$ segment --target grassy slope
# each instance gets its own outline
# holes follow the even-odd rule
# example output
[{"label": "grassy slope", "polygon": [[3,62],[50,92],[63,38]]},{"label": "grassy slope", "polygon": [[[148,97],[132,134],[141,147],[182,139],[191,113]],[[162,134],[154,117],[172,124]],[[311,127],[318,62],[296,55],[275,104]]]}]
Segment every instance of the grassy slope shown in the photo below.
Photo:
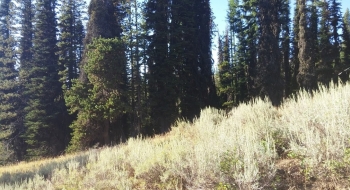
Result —
[{"label": "grassy slope", "polygon": [[325,189],[330,188],[341,189],[350,187],[349,175],[350,155],[349,143],[350,135],[350,84],[339,88],[332,87],[330,91],[323,89],[312,98],[305,92],[301,92],[298,97],[298,102],[292,99],[288,100],[278,109],[274,108],[268,103],[258,99],[253,103],[240,106],[227,114],[214,109],[203,110],[200,117],[192,124],[180,121],[175,125],[170,133],[150,139],[131,139],[126,144],[53,159],[21,164],[0,168],[0,189],[152,189],[281,189]]}]

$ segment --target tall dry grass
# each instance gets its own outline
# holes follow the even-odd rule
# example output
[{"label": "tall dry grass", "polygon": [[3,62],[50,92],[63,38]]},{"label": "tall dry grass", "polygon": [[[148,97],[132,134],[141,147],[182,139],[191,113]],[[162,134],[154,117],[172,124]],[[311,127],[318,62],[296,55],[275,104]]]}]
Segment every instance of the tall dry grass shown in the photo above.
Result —
[{"label": "tall dry grass", "polygon": [[[278,189],[289,185],[297,188],[301,185],[287,180],[298,180],[306,185],[314,181],[327,179],[331,175],[332,179],[342,181],[344,187],[349,187],[349,180],[346,176],[349,170],[350,156],[349,144],[350,134],[350,84],[338,87],[332,86],[329,90],[321,87],[319,92],[312,97],[303,90],[297,96],[298,101],[294,98],[289,99],[278,109],[272,107],[270,103],[259,99],[247,104],[241,105],[228,113],[210,108],[203,110],[199,118],[192,123],[179,121],[168,134],[149,139],[136,138],[116,147],[108,147],[79,154],[35,163],[25,163],[0,169],[0,189],[160,189]],[[294,178],[288,174],[281,174],[281,164],[282,160],[295,160],[287,163],[300,163],[296,166],[302,179]]]}]

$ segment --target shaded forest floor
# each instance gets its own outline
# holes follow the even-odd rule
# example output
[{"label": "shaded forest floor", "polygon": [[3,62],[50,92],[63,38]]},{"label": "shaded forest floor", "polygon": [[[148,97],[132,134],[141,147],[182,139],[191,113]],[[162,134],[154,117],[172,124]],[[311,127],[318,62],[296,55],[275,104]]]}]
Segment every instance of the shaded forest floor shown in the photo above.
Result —
[{"label": "shaded forest floor", "polygon": [[298,101],[294,98],[289,99],[278,109],[273,107],[268,102],[261,100],[256,100],[248,104],[243,104],[228,113],[210,108],[203,110],[200,117],[192,123],[184,121],[178,121],[169,133],[151,138],[143,138],[131,139],[124,144],[118,146],[101,148],[62,157],[4,167],[0,168],[0,189],[153,189],[302,189],[350,189],[350,85],[327,88],[320,87],[320,91],[312,97],[307,93],[302,91],[297,96]]}]

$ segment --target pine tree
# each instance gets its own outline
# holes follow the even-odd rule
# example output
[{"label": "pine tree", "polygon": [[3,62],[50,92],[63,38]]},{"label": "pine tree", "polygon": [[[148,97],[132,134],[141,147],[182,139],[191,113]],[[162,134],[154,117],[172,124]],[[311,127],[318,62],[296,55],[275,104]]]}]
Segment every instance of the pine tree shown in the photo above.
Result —
[{"label": "pine tree", "polygon": [[[194,27],[196,30],[196,42],[198,48],[196,53],[198,58],[198,66],[200,78],[193,80],[198,80],[199,84],[199,92],[196,96],[200,96],[200,108],[202,109],[209,106],[214,107],[218,106],[218,99],[214,82],[214,76],[212,70],[213,63],[212,58],[212,53],[211,49],[213,28],[212,19],[212,13],[210,4],[210,0],[198,0],[195,4],[195,18],[196,26]],[[196,115],[200,114],[198,112]]]},{"label": "pine tree", "polygon": [[20,107],[19,118],[20,118],[18,131],[20,142],[16,147],[18,147],[17,149],[19,160],[24,159],[26,152],[26,144],[24,138],[26,129],[24,125],[25,112],[24,109],[27,105],[29,101],[28,97],[25,91],[25,85],[29,83],[30,78],[29,73],[33,56],[32,48],[33,42],[33,36],[34,32],[33,29],[34,11],[34,7],[31,0],[23,0],[20,4],[20,12],[19,14],[21,18],[20,25],[21,23],[20,29],[21,39],[20,37],[19,44],[19,77],[20,88],[19,92],[21,101],[20,102]]},{"label": "pine tree", "polygon": [[146,125],[147,121],[145,119],[146,111],[144,105],[146,101],[143,96],[145,89],[142,88],[142,77],[143,73],[141,73],[142,57],[142,52],[145,52],[142,48],[144,40],[144,31],[142,27],[142,23],[144,20],[140,11],[142,7],[142,4],[136,0],[125,3],[128,8],[128,16],[127,21],[123,23],[123,36],[127,44],[127,54],[129,69],[130,69],[129,73],[130,77],[129,81],[130,85],[130,100],[131,104],[130,127],[130,136],[136,137],[141,134],[142,130]]},{"label": "pine tree", "polygon": [[278,42],[279,33],[278,2],[274,0],[260,0],[258,5],[259,9],[259,15],[258,13],[259,23],[259,30],[260,34],[259,41],[259,54],[258,67],[259,75],[258,73],[257,83],[260,93],[259,95],[263,97],[268,96],[274,106],[278,106],[281,104],[283,96],[283,82],[281,76],[279,45],[278,46],[279,40]]},{"label": "pine tree", "polygon": [[19,159],[18,151],[16,146],[18,142],[19,124],[19,112],[20,108],[19,95],[19,84],[17,79],[18,75],[18,72],[15,67],[16,64],[14,50],[15,52],[15,42],[13,37],[12,24],[13,19],[10,8],[11,0],[5,0],[0,2],[0,103],[0,150],[1,154],[0,159],[0,165],[15,161],[15,160]]},{"label": "pine tree", "polygon": [[299,39],[299,25],[300,15],[298,3],[296,3],[294,11],[293,24],[293,29],[291,51],[291,57],[292,55],[291,61],[291,65],[292,77],[291,86],[292,92],[296,92],[299,88],[299,85],[297,81],[297,77],[299,73],[299,68],[300,64],[298,54],[299,56],[299,49],[298,45]]},{"label": "pine tree", "polygon": [[307,18],[308,20],[307,13],[306,4],[306,0],[298,0],[298,15],[300,15],[299,24],[299,34],[298,47],[299,51],[298,56],[300,64],[299,71],[297,78],[300,87],[304,88],[309,91],[313,90],[317,88],[317,82],[315,74],[315,64],[316,56],[315,58],[316,53],[313,48],[312,44],[313,42],[311,38],[310,37],[310,31],[308,27]]},{"label": "pine tree", "polygon": [[330,0],[330,16],[331,20],[330,22],[332,34],[332,55],[334,67],[333,81],[337,84],[338,82],[338,73],[340,73],[342,68],[340,60],[340,36],[338,32],[338,31],[341,27],[341,13],[340,8],[341,10],[340,3],[336,0]]},{"label": "pine tree", "polygon": [[284,0],[281,2],[281,6],[279,11],[280,17],[279,19],[281,24],[281,37],[282,35],[281,43],[282,59],[285,85],[284,92],[285,97],[288,97],[292,92],[292,73],[290,61],[290,52],[291,48],[290,45],[291,41],[290,32],[290,11],[289,0]]},{"label": "pine tree", "polygon": [[314,58],[315,63],[318,62],[319,58],[319,53],[318,55],[319,50],[318,33],[318,27],[319,21],[318,17],[319,17],[318,11],[318,7],[317,5],[318,1],[316,0],[310,0],[310,4],[308,5],[307,6],[307,10],[306,10],[310,15],[308,19],[309,26],[308,29],[308,39],[310,42],[310,47],[312,51],[314,54],[312,55]]},{"label": "pine tree", "polygon": [[[126,70],[126,63],[124,51],[124,43],[117,39],[95,38],[87,48],[87,61],[83,66],[84,71],[90,83],[86,84],[76,81],[73,86],[67,99],[68,104],[71,106],[71,111],[79,111],[77,120],[71,125],[74,131],[69,151],[81,150],[92,146],[96,144],[105,145],[118,141],[116,134],[111,134],[111,131],[117,130],[119,138],[125,138],[123,129],[119,126],[122,115],[128,108],[128,102],[124,101],[126,92],[124,90]],[[83,98],[81,93],[88,92]]]},{"label": "pine tree", "polygon": [[23,87],[23,95],[25,99],[24,115],[24,121],[25,131],[24,138],[27,145],[26,154],[27,159],[56,155],[65,149],[64,145],[65,137],[67,132],[66,113],[61,86],[58,74],[58,60],[56,54],[56,27],[55,10],[56,2],[53,0],[40,0],[36,2],[35,26],[32,53],[33,51],[33,57],[29,64],[24,66],[21,72],[25,75],[26,82]]},{"label": "pine tree", "polygon": [[71,0],[62,0],[60,10],[59,25],[59,40],[58,44],[59,52],[59,59],[60,69],[61,81],[64,85],[64,89],[69,89],[72,85],[72,80],[78,78],[79,73],[78,65],[82,58],[83,38],[85,37],[83,24],[82,23],[82,15],[83,17],[82,9],[85,4],[81,1]]},{"label": "pine tree", "polygon": [[85,50],[80,68],[80,75],[78,80],[73,80],[72,88],[66,92],[66,101],[71,113],[77,113],[77,119],[69,126],[73,129],[72,139],[67,151],[73,151],[82,150],[97,144],[102,146],[123,141],[127,138],[127,118],[125,113],[128,112],[127,79],[125,49],[124,43],[120,39],[122,30],[121,26],[121,22],[123,14],[119,1],[106,1],[102,5],[98,0],[94,0],[90,2],[88,13],[90,17],[87,29],[87,34],[84,42]]},{"label": "pine tree", "polygon": [[180,88],[178,92],[180,116],[189,120],[192,120],[200,111],[201,106],[200,99],[198,96],[200,89],[200,82],[197,80],[200,78],[200,74],[197,70],[199,66],[197,58],[197,48],[201,48],[197,43],[197,35],[195,25],[197,24],[195,19],[196,11],[194,5],[199,2],[184,0],[177,0],[172,2],[171,9],[171,28],[170,57],[171,63],[175,65],[176,71],[179,76],[177,81]]},{"label": "pine tree", "polygon": [[241,15],[241,18],[246,24],[242,26],[242,30],[239,31],[243,37],[239,39],[242,47],[246,43],[246,49],[244,54],[244,46],[240,55],[246,61],[238,63],[239,67],[239,71],[237,75],[239,78],[241,92],[240,97],[240,101],[246,101],[250,99],[259,95],[258,89],[256,89],[256,79],[259,73],[258,66],[258,61],[257,57],[258,53],[258,39],[260,34],[258,30],[259,26],[258,19],[258,6],[259,0],[251,0],[247,1],[243,1],[242,8],[243,15]]},{"label": "pine tree", "polygon": [[[178,99],[176,88],[181,88],[178,84],[175,68],[176,61],[175,57],[181,57],[183,52],[178,52],[172,49],[180,43],[180,39],[177,35],[176,30],[181,30],[182,27],[178,25],[177,17],[180,13],[173,14],[172,21],[172,26],[169,25],[169,0],[148,0],[145,7],[146,30],[148,33],[147,39],[149,42],[147,53],[149,57],[147,61],[148,73],[148,89],[150,113],[150,125],[146,128],[146,132],[149,136],[155,133],[162,133],[168,131],[178,115],[178,109],[176,106]],[[168,45],[169,27],[171,27],[172,34],[170,41],[170,45],[169,49],[173,52],[169,56]],[[178,1],[173,1],[174,6]],[[179,59],[176,60],[180,63]],[[183,80],[187,80],[184,77]],[[194,85],[193,88],[197,88]]]},{"label": "pine tree", "polygon": [[219,36],[218,38],[219,42],[218,53],[219,60],[218,61],[218,69],[219,81],[217,86],[220,99],[220,103],[223,108],[229,109],[233,107],[234,105],[234,81],[233,70],[232,65],[230,61],[230,51],[229,53],[230,43],[229,35],[228,33],[229,31],[227,30],[225,35],[223,36]]},{"label": "pine tree", "polygon": [[343,38],[342,49],[342,60],[343,70],[340,74],[340,77],[343,83],[347,82],[349,79],[349,72],[344,70],[348,69],[350,66],[350,13],[349,9],[346,9],[346,10],[343,17],[342,28],[343,33],[342,38]]},{"label": "pine tree", "polygon": [[322,8],[321,13],[322,16],[320,22],[320,28],[319,32],[320,44],[319,43],[320,50],[319,55],[320,59],[318,64],[317,67],[317,73],[318,81],[322,83],[323,85],[327,85],[331,82],[334,71],[333,68],[332,47],[331,41],[330,24],[330,17],[329,6],[328,2],[324,1],[326,2],[322,2],[321,7]]},{"label": "pine tree", "polygon": [[230,50],[232,66],[233,67],[235,91],[235,104],[249,100],[249,98],[256,96],[257,94],[255,87],[255,79],[257,75],[257,67],[256,69],[257,61],[257,25],[258,27],[256,18],[257,14],[256,10],[257,4],[257,0],[243,1],[241,5],[239,0],[233,0],[229,2],[229,11],[228,16],[231,34],[231,46]]}]

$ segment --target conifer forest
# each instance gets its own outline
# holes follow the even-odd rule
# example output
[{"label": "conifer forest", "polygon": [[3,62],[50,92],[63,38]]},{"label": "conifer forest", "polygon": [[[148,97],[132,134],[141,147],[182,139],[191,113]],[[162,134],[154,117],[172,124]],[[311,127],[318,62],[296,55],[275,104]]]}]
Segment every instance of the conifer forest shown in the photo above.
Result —
[{"label": "conifer forest", "polygon": [[[207,107],[229,110],[256,97],[268,99],[276,107],[301,88],[311,92],[317,91],[319,83],[327,86],[331,84],[340,85],[349,80],[350,54],[350,11],[342,12],[339,0],[229,0],[226,31],[217,32],[209,0],[91,0],[88,5],[82,0],[0,0],[0,166],[26,160],[35,160],[85,150],[89,148],[119,144],[131,137],[147,137],[168,132],[174,122],[180,119],[191,121],[199,115],[201,110]],[[218,51],[218,59],[214,65],[212,50],[215,45]],[[218,40],[213,40],[216,34]]]}]

